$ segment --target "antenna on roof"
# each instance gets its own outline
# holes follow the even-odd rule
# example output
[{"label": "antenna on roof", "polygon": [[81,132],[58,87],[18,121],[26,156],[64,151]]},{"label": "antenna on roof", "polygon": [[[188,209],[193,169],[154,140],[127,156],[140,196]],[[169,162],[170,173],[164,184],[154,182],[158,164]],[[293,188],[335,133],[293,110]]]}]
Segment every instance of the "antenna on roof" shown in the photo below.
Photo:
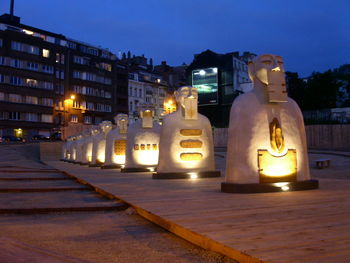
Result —
[{"label": "antenna on roof", "polygon": [[11,0],[10,9],[10,14],[11,20],[13,20],[14,12],[14,0]]}]

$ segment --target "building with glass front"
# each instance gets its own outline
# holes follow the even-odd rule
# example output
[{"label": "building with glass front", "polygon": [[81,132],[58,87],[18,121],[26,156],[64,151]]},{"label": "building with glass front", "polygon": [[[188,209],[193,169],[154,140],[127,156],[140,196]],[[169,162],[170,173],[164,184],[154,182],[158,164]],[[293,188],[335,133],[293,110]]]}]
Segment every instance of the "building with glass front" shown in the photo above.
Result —
[{"label": "building with glass front", "polygon": [[247,62],[257,55],[245,51],[242,56],[238,52],[234,52],[225,54],[219,54],[209,50],[207,50],[199,54],[196,54],[193,61],[188,67],[186,72],[188,83],[198,89],[198,100],[199,112],[209,118],[214,127],[227,127],[228,125],[230,109],[233,101],[238,95],[250,90],[252,88],[252,84],[249,78]]}]

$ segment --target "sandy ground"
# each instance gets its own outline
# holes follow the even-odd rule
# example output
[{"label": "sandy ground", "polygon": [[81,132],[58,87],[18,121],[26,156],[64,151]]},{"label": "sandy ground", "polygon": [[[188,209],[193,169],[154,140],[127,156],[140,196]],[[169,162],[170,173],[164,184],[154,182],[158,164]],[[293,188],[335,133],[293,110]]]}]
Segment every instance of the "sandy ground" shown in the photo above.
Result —
[{"label": "sandy ground", "polygon": [[[130,209],[126,211],[112,212],[78,212],[29,215],[0,215],[0,237],[22,242],[31,246],[51,251],[55,253],[93,262],[107,263],[112,262],[124,263],[128,262],[192,262],[221,262],[230,263],[235,261],[215,253],[204,250],[166,231],[135,214]],[[48,167],[38,162],[39,151],[36,145],[0,145],[0,170],[22,168],[39,168],[44,169]],[[0,199],[2,203],[8,202],[8,204],[21,205],[20,199],[24,196],[33,195],[21,203],[25,207],[29,204],[42,203],[53,206],[59,205],[62,200],[64,193],[60,193],[54,198],[51,193],[20,193],[15,197],[16,193],[3,193]],[[77,202],[91,202],[91,194],[86,193],[86,198],[79,193]],[[41,185],[52,184],[49,182],[40,182]],[[68,183],[59,181],[59,185]],[[45,200],[40,202],[35,200]]]}]

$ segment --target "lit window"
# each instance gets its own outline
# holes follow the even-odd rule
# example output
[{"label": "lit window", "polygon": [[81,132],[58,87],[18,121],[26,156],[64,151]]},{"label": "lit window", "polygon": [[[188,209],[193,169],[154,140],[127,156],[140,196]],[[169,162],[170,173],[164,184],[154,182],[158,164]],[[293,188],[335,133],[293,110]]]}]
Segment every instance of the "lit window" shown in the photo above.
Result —
[{"label": "lit window", "polygon": [[42,52],[42,56],[48,58],[50,54],[50,51],[46,49],[43,49]]},{"label": "lit window", "polygon": [[33,96],[26,96],[26,103],[29,104],[38,104],[38,98]]},{"label": "lit window", "polygon": [[74,114],[72,114],[71,117],[71,122],[76,123],[78,122],[78,116]]},{"label": "lit window", "polygon": [[53,116],[49,114],[42,114],[41,117],[41,121],[47,123],[52,123],[53,121]]},{"label": "lit window", "polygon": [[17,103],[21,103],[22,101],[22,96],[18,94],[9,94],[9,101],[12,102]]},{"label": "lit window", "polygon": [[37,80],[33,79],[26,79],[26,85],[30,87],[37,87],[38,83]]},{"label": "lit window", "polygon": [[91,124],[92,122],[92,117],[87,115],[85,116],[84,117],[84,123],[87,124]]},{"label": "lit window", "polygon": [[23,31],[24,33],[29,35],[33,35],[35,33],[32,31],[28,31],[30,30],[23,29]]}]

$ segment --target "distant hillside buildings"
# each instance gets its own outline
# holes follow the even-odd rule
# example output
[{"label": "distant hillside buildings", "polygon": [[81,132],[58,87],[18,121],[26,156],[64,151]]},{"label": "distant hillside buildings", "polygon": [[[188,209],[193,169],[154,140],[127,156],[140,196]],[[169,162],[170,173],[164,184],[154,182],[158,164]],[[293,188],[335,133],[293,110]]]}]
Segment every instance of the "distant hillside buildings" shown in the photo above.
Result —
[{"label": "distant hillside buildings", "polygon": [[116,56],[108,50],[70,39],[62,35],[46,31],[19,23],[21,18],[5,14],[0,17],[0,135],[15,135],[29,138],[35,134],[49,135],[53,131],[68,122],[77,123],[96,124],[105,119],[111,120],[117,112],[128,112],[128,78],[126,66],[117,61]]},{"label": "distant hillside buildings", "polygon": [[193,85],[199,89],[199,111],[209,117],[214,126],[223,126],[227,125],[230,106],[235,97],[251,88],[251,84],[248,74],[247,62],[256,55],[246,52],[241,55],[237,52],[218,54],[209,50],[196,55],[190,65],[170,66],[164,61],[159,65],[153,65],[152,59],[148,60],[143,56],[135,56],[128,52],[119,58],[108,50],[78,41],[59,34],[22,24],[19,17],[5,14],[0,17],[0,136],[13,135],[29,139],[38,134],[48,136],[69,123],[98,124],[104,120],[112,120],[117,113],[129,113],[130,123],[139,118],[138,107],[143,104],[152,104],[155,109],[155,119],[161,121],[164,114],[164,101],[177,88],[184,85]]}]

